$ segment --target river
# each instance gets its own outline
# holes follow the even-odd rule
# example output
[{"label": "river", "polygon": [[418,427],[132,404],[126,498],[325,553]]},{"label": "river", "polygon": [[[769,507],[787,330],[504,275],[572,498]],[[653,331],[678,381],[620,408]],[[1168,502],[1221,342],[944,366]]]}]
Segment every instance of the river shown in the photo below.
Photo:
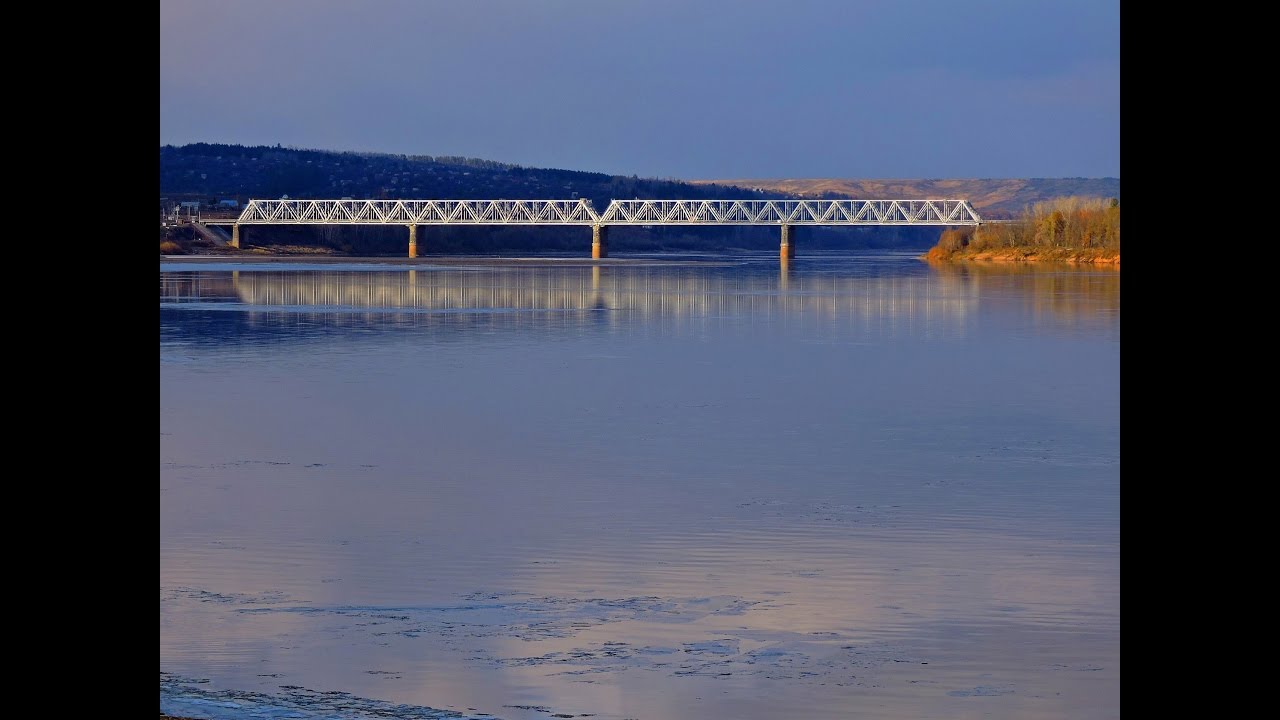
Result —
[{"label": "river", "polygon": [[523,261],[160,262],[160,709],[198,717],[637,718],[1119,718],[1120,271],[1056,266],[929,266],[907,253],[811,254],[781,265],[774,255],[635,256],[594,265],[550,259]]}]

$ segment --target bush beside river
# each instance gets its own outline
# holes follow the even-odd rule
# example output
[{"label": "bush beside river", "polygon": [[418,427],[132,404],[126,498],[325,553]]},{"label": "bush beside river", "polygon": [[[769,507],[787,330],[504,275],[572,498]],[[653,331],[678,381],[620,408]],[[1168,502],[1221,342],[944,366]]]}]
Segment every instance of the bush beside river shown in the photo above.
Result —
[{"label": "bush beside river", "polygon": [[973,260],[978,261],[1043,261],[1120,264],[1120,208],[1118,199],[1068,197],[1032,205],[1012,222],[985,224],[977,227],[951,228],[944,230],[938,242],[924,257],[932,261]]}]

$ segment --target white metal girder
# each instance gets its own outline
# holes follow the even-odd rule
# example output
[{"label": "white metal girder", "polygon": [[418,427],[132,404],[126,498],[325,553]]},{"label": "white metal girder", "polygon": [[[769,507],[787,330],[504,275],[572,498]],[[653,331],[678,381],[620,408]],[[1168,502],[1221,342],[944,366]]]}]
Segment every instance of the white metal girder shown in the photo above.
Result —
[{"label": "white metal girder", "polygon": [[966,200],[613,200],[603,213],[597,214],[586,200],[250,200],[237,222],[241,224],[472,224],[563,225],[577,224],[668,225],[720,224],[735,225],[976,225],[983,221]]}]

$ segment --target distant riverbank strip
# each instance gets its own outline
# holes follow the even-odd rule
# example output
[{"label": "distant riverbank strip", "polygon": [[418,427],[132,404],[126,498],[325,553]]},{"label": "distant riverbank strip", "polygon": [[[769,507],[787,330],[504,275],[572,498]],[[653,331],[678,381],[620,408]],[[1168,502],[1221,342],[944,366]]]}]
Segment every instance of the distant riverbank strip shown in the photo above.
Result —
[{"label": "distant riverbank strip", "polygon": [[1053,262],[1102,264],[1120,266],[1120,207],[1118,199],[1069,197],[1037,204],[1029,208],[1013,222],[944,230],[937,244],[922,258],[931,261]]},{"label": "distant riverbank strip", "polygon": [[584,267],[615,266],[642,267],[704,266],[730,266],[741,263],[720,258],[709,259],[666,258],[608,258],[596,259],[577,257],[503,257],[481,256],[437,256],[422,258],[371,256],[310,256],[187,255],[160,256],[160,265],[256,266],[261,265],[330,266],[391,266],[413,270],[444,266],[468,266],[555,267],[578,266]]}]

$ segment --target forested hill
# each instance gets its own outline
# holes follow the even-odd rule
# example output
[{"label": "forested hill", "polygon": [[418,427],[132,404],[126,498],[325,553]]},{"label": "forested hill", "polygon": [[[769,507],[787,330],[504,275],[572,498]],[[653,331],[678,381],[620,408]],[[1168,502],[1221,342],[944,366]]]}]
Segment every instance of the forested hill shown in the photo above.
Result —
[{"label": "forested hill", "polygon": [[396,155],[295,149],[276,147],[199,143],[176,147],[167,145],[160,148],[160,194],[171,199],[200,199],[211,203],[219,199],[278,198],[286,194],[293,198],[420,199],[558,199],[589,198],[600,211],[613,199],[650,198],[679,198],[698,199],[785,198],[791,196],[781,191],[756,192],[733,187],[611,175],[571,170],[521,167],[488,160],[449,156]]},{"label": "forested hill", "polygon": [[[251,198],[410,199],[589,199],[600,212],[614,199],[767,199],[826,196],[836,188],[792,187],[754,180],[745,185],[638,178],[562,169],[530,168],[487,160],[450,156],[414,156],[201,143],[188,145],[160,147],[160,193],[162,214],[168,214],[179,201],[197,201],[208,207],[230,199],[241,205]],[[705,250],[777,248],[778,228],[741,226],[723,227],[658,226],[617,228],[611,239],[612,249],[622,252],[677,249]],[[581,251],[586,236],[558,227],[454,227],[433,228],[423,240],[434,252]],[[405,242],[403,227],[255,226],[247,242],[252,245],[319,245],[354,254],[403,254]],[[940,228],[929,226],[806,228],[798,243],[807,249],[846,249],[858,247],[927,248],[938,242]],[[870,186],[842,197],[911,197],[898,186]],[[927,196],[965,197],[961,188],[945,184],[951,181],[928,181],[942,184],[915,188]],[[1082,194],[1074,183],[1047,190],[1056,194]]]},{"label": "forested hill", "polygon": [[278,198],[286,194],[295,198],[341,198],[561,199],[588,198],[601,210],[613,199],[650,198],[710,199],[777,198],[966,198],[987,217],[1008,217],[1038,202],[1069,196],[1119,198],[1119,178],[919,179],[883,180],[855,179],[747,179],[686,182],[570,170],[526,167],[487,160],[454,156],[396,155],[202,143],[160,147],[160,194],[169,198],[215,202],[220,199]]}]

